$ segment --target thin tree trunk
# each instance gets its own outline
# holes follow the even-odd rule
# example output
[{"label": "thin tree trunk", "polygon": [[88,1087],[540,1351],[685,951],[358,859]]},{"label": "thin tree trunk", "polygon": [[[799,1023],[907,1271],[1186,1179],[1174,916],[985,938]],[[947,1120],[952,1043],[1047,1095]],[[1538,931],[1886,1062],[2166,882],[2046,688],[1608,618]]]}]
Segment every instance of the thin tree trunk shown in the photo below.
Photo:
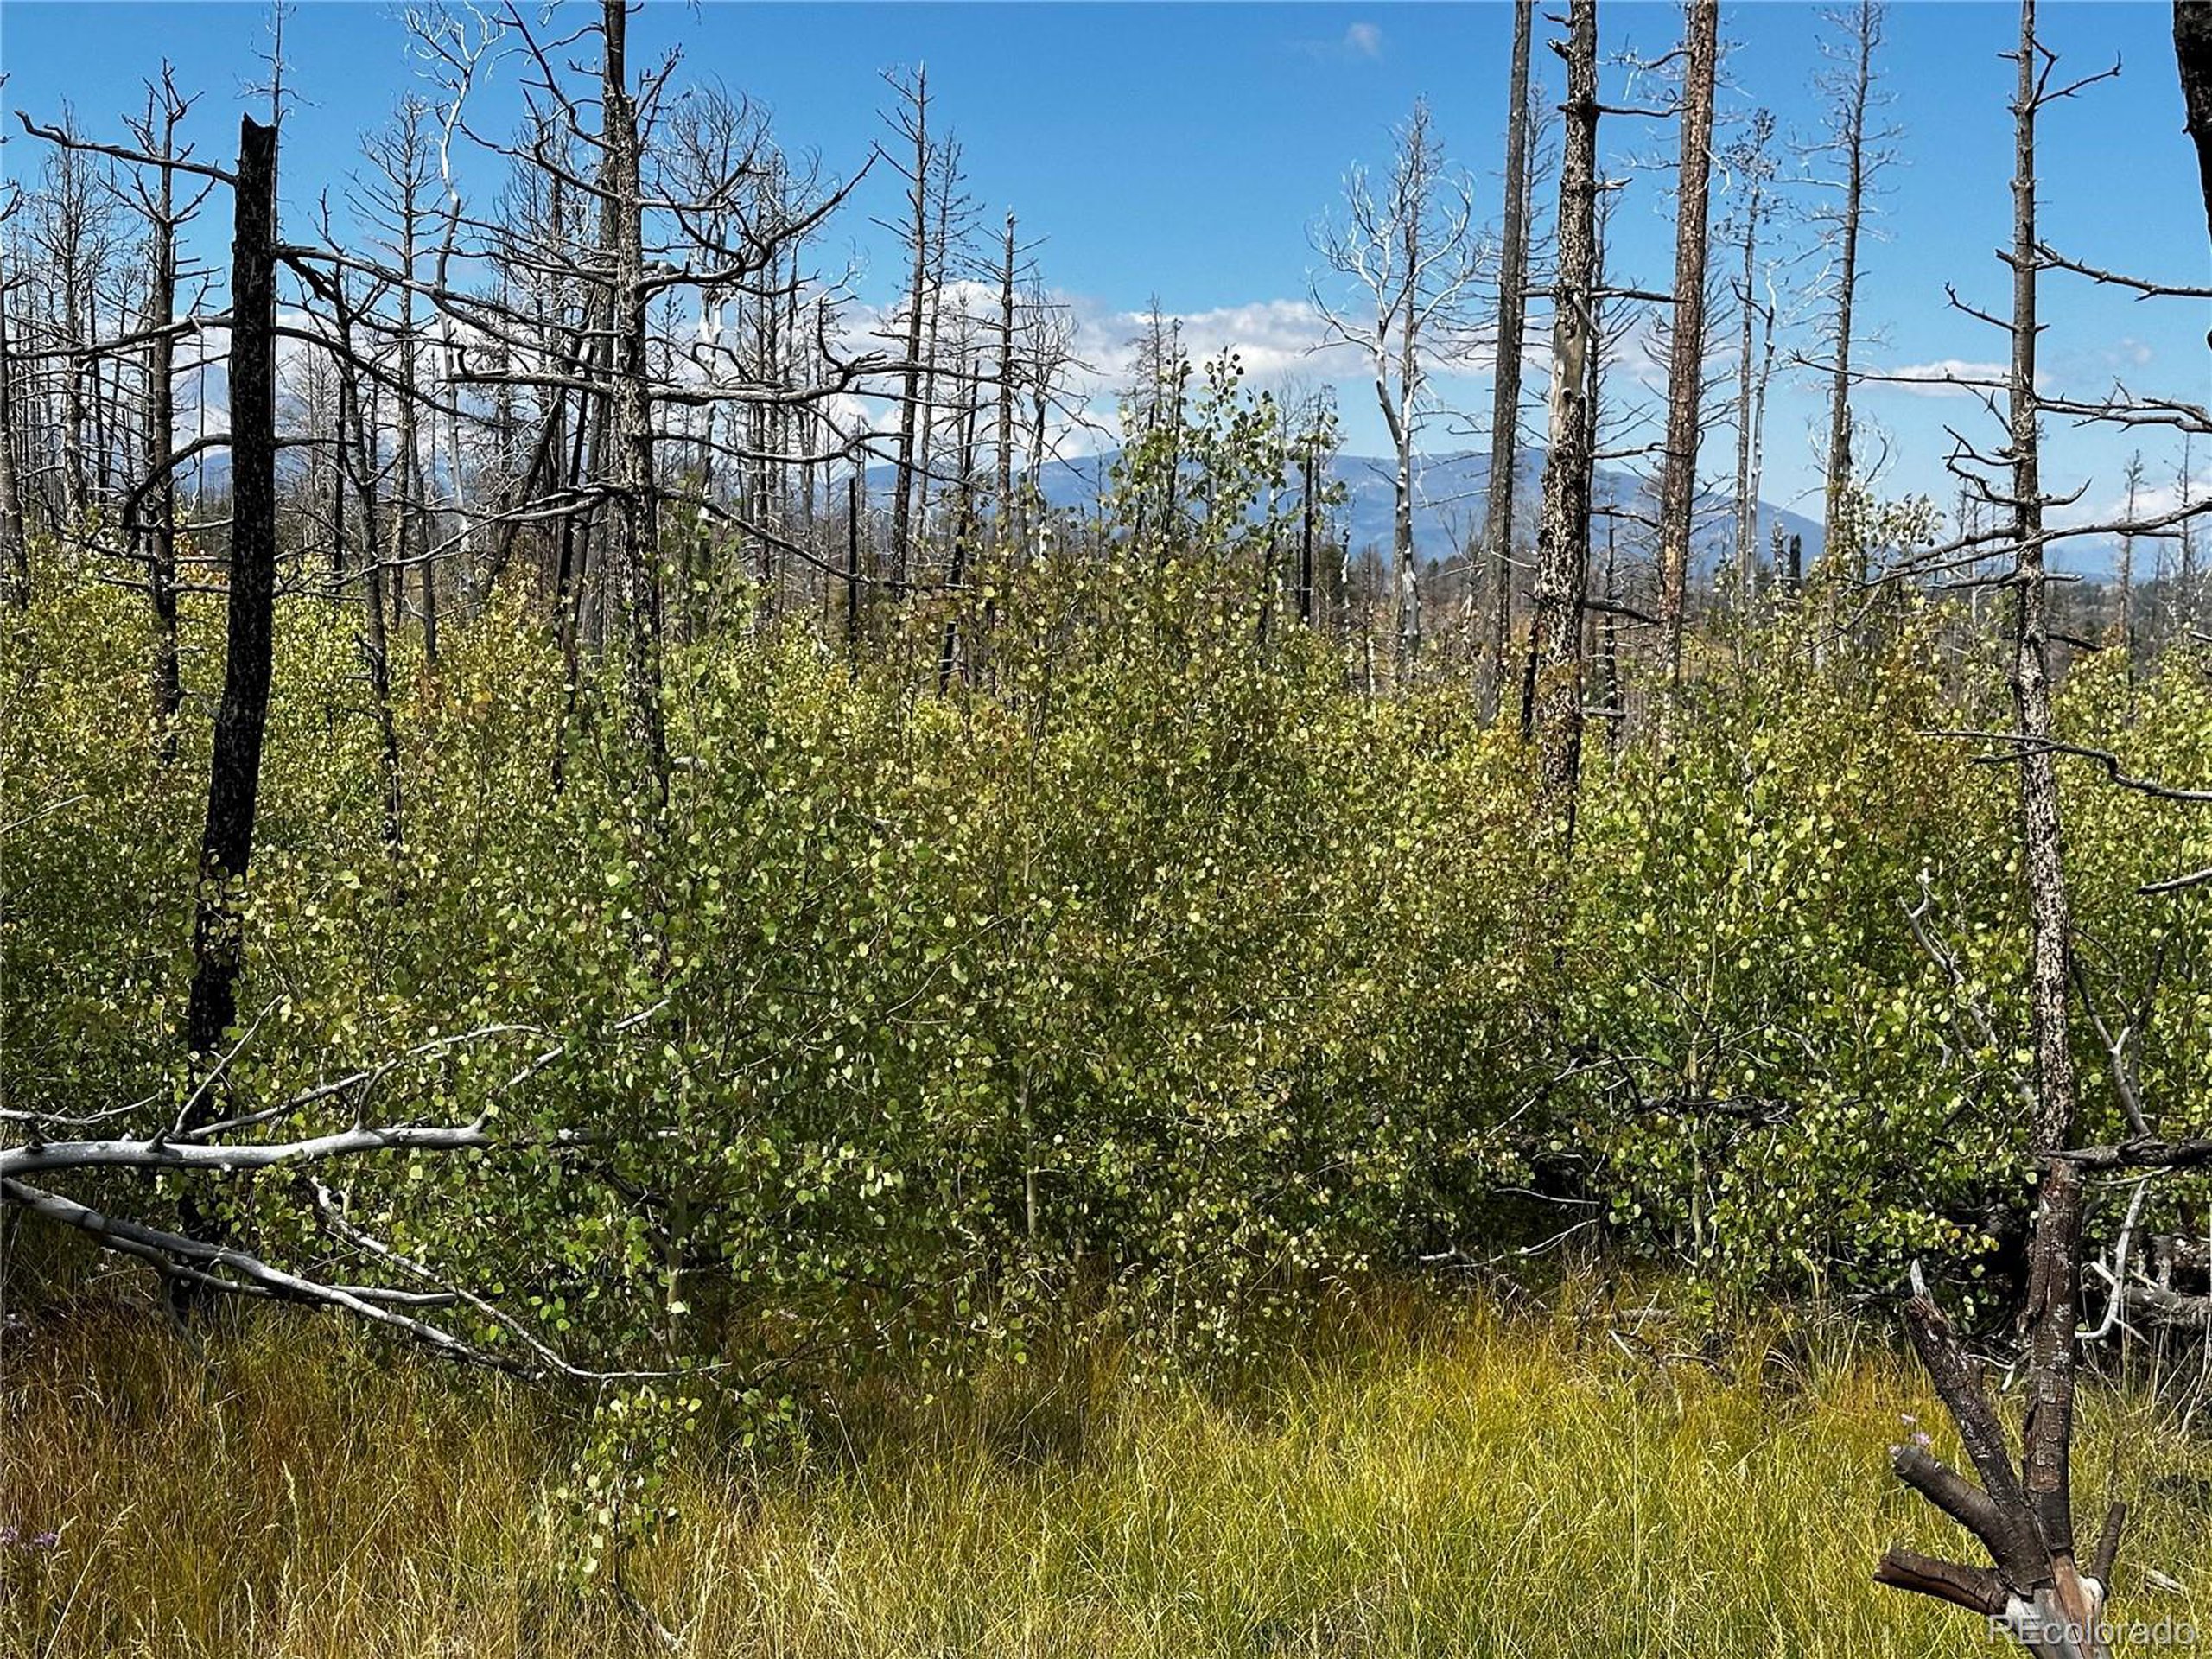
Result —
[{"label": "thin tree trunk", "polygon": [[1764,155],[1773,129],[1770,112],[1762,109],[1754,113],[1752,136],[1743,153],[1746,192],[1742,224],[1742,268],[1738,295],[1741,326],[1737,378],[1737,455],[1734,551],[1738,605],[1748,610],[1757,595],[1758,521],[1758,499],[1754,488],[1755,409],[1762,388],[1756,375],[1754,353],[1758,324],[1762,309],[1757,297],[1757,247],[1764,197]]},{"label": "thin tree trunk", "polygon": [[2078,1561],[2070,1488],[2083,1178],[2078,1166],[2054,1156],[2072,1145],[2077,1089],[2068,1030],[2070,917],[2063,873],[2050,689],[2036,385],[2037,318],[2035,137],[2041,71],[2032,0],[2023,0],[2018,66],[2009,424],[2018,583],[2012,680],[2018,732],[2019,809],[2030,915],[2028,994],[2035,1106],[2030,1147],[2043,1163],[2026,1309],[2028,1382],[2017,1475],[1986,1385],[1922,1286],[1906,1315],[1917,1349],[1983,1478],[1980,1491],[1914,1447],[1893,1456],[1899,1476],[1981,1538],[1996,1565],[1995,1573],[1891,1550],[1876,1575],[1884,1582],[2004,1618],[2016,1637],[2039,1659],[2107,1659],[2102,1614],[2119,1523],[2116,1511],[2087,1573]]},{"label": "thin tree trunk", "polygon": [[1534,0],[1516,0],[1504,188],[1503,241],[1501,251],[1498,335],[1496,350],[1484,538],[1492,578],[1490,652],[1484,696],[1486,717],[1495,718],[1502,702],[1512,610],[1512,556],[1529,245],[1529,86]]},{"label": "thin tree trunk", "polygon": [[399,752],[391,699],[384,562],[378,540],[368,423],[362,418],[353,340],[354,316],[348,300],[344,268],[333,270],[330,281],[339,349],[337,450],[340,476],[352,486],[359,503],[362,532],[360,628],[356,642],[369,680],[373,712],[378,725],[385,845],[396,856],[402,844],[404,823]]},{"label": "thin tree trunk", "polygon": [[627,633],[625,668],[628,734],[645,770],[648,793],[656,808],[665,805],[668,786],[664,730],[660,703],[661,597],[658,506],[648,379],[646,296],[644,288],[639,140],[636,105],[627,90],[626,60],[626,0],[604,0],[602,238],[612,283],[612,419],[617,517],[615,568]]},{"label": "thin tree trunk", "polygon": [[1857,53],[1850,101],[1846,110],[1844,137],[1847,177],[1834,342],[1834,361],[1832,372],[1823,536],[1823,557],[1839,548],[1838,537],[1846,496],[1852,485],[1853,442],[1849,396],[1858,260],[1865,186],[1866,122],[1872,86],[1872,53],[1879,33],[1875,0],[1861,0],[1854,33]]},{"label": "thin tree trunk", "polygon": [[1618,749],[1624,734],[1624,707],[1618,645],[1617,518],[1607,518],[1603,591],[1607,607],[1599,622],[1599,658],[1604,692],[1603,706],[1608,714],[1605,735],[1610,747]]},{"label": "thin tree trunk", "polygon": [[1567,840],[1573,835],[1583,725],[1583,672],[1580,617],[1586,585],[1592,469],[1586,412],[1589,340],[1596,276],[1595,238],[1596,143],[1598,122],[1596,0],[1569,0],[1565,139],[1560,175],[1548,443],[1538,536],[1533,648],[1532,728],[1538,750],[1540,810]]},{"label": "thin tree trunk", "polygon": [[[1414,550],[1414,385],[1418,370],[1418,345],[1413,334],[1415,296],[1409,287],[1405,305],[1405,330],[1398,340],[1398,418],[1393,425],[1398,442],[1398,491],[1391,516],[1391,571],[1398,579],[1398,669],[1407,671],[1421,651],[1421,560]],[[1407,253],[1418,253],[1418,230],[1407,229]]]},{"label": "thin tree trunk", "polygon": [[1310,628],[1313,623],[1314,541],[1316,524],[1316,478],[1317,464],[1316,442],[1309,438],[1302,459],[1300,539],[1298,588],[1299,617],[1301,624]]},{"label": "thin tree trunk", "polygon": [[1014,353],[1016,219],[1010,208],[1006,216],[1001,283],[1000,351],[998,383],[996,508],[1001,543],[1010,543],[1013,518],[1013,460],[1015,444],[1015,393],[1017,377]]},{"label": "thin tree trunk", "polygon": [[0,568],[4,568],[6,598],[18,608],[28,605],[30,594],[27,533],[17,478],[16,457],[17,440],[13,371],[6,309],[9,275],[3,258],[0,260]]},{"label": "thin tree trunk", "polygon": [[969,390],[960,441],[960,481],[953,542],[948,569],[948,609],[939,664],[938,686],[940,696],[947,690],[955,668],[960,669],[964,681],[972,684],[972,651],[963,653],[962,620],[968,608],[964,588],[969,579],[969,548],[976,520],[973,483],[977,433],[980,422],[980,364],[973,354],[963,356],[963,377]]},{"label": "thin tree trunk", "polygon": [[[66,358],[61,374],[63,415],[63,525],[74,531],[86,507],[88,493],[85,434],[87,419],[82,384],[89,366],[96,359]],[[64,344],[80,348],[91,344],[92,337],[85,313],[79,308],[79,277],[73,238],[70,258],[63,264],[60,282]]]},{"label": "thin tree trunk", "polygon": [[[2131,683],[2135,671],[2135,635],[2133,609],[2133,563],[2135,536],[2132,529],[2121,536],[2118,575],[2116,637]],[[2136,520],[2143,470],[2140,453],[2132,454],[2125,475],[2126,490],[2126,520],[2132,525]]]},{"label": "thin tree trunk", "polygon": [[1758,307],[1753,295],[1754,232],[1747,230],[1740,299],[1741,322],[1738,376],[1738,428],[1734,550],[1738,605],[1748,607],[1756,594],[1758,509],[1751,490],[1754,404],[1756,398],[1754,352]]},{"label": "thin tree trunk", "polygon": [[891,527],[894,596],[903,603],[909,565],[912,497],[916,467],[916,434],[920,396],[923,316],[929,267],[928,184],[930,174],[930,151],[928,143],[926,69],[917,71],[912,94],[914,157],[911,189],[912,264],[907,306],[907,324]]},{"label": "thin tree trunk", "polygon": [[401,186],[399,208],[402,242],[400,262],[410,280],[402,286],[394,434],[398,450],[391,558],[398,594],[404,595],[410,563],[416,571],[425,663],[435,669],[438,655],[438,619],[435,581],[429,555],[429,532],[424,519],[427,496],[421,464],[419,429],[416,423],[417,377],[413,276],[416,251],[416,218],[414,184]]},{"label": "thin tree trunk", "polygon": [[[1761,362],[1751,410],[1751,434],[1748,495],[1754,531],[1763,493],[1764,426],[1768,392],[1774,370],[1776,308],[1771,302],[1762,308],[1762,344]],[[1772,527],[1771,542],[1777,556],[1781,549],[1781,527],[1778,518]],[[1774,575],[1781,575],[1782,559],[1776,557]],[[1794,563],[1789,574],[1793,587],[1796,579]]]},{"label": "thin tree trunk", "polygon": [[861,530],[864,496],[861,463],[856,457],[854,473],[848,481],[847,543],[845,575],[846,601],[845,633],[849,667],[856,674],[859,664],[861,607]]},{"label": "thin tree trunk", "polygon": [[[175,488],[168,458],[172,446],[174,338],[168,331],[175,309],[176,272],[176,222],[174,211],[174,168],[161,167],[156,208],[151,217],[152,244],[146,314],[149,326],[158,331],[149,342],[146,364],[147,397],[143,451],[148,480],[157,478],[139,505],[148,558],[149,594],[155,634],[151,677],[157,752],[165,763],[175,754],[175,720],[181,705],[177,622],[178,604],[175,526]],[[175,134],[172,122],[163,149]]]},{"label": "thin tree trunk", "polygon": [[932,236],[927,281],[927,320],[922,347],[923,368],[912,471],[913,498],[908,525],[909,546],[902,570],[909,579],[919,579],[913,543],[927,534],[929,524],[939,375],[938,362],[943,333],[949,210],[951,183],[949,175],[939,185],[938,222]]},{"label": "thin tree trunk", "polygon": [[1675,268],[1664,458],[1660,507],[1661,619],[1668,675],[1678,685],[1681,671],[1682,636],[1694,507],[1701,406],[1711,147],[1718,41],[1718,0],[1688,0],[1687,63],[1681,110]]},{"label": "thin tree trunk", "polygon": [[[1392,572],[1396,589],[1395,664],[1402,678],[1409,669],[1421,643],[1418,563],[1414,531],[1414,418],[1421,372],[1419,333],[1421,321],[1423,216],[1430,174],[1434,164],[1429,151],[1426,105],[1417,106],[1403,163],[1413,172],[1415,187],[1412,200],[1406,205],[1400,227],[1405,269],[1397,328],[1397,389],[1394,404],[1378,359],[1377,390],[1394,443],[1395,464]],[[1376,330],[1377,355],[1389,332],[1387,326]]]},{"label": "thin tree trunk", "polygon": [[2036,746],[2021,761],[2021,810],[2025,834],[2033,944],[2030,990],[2040,1109],[2035,1142],[2040,1150],[2066,1146],[2075,1116],[2075,1086],[2066,1018],[2069,920],[2061,868],[2055,763],[2046,744],[2053,734],[2039,460],[2039,404],[2036,386],[2038,327],[2035,143],[2034,0],[2022,0],[2022,60],[2017,119],[2010,418],[2016,535],[2019,547],[2014,694],[2020,732]]}]

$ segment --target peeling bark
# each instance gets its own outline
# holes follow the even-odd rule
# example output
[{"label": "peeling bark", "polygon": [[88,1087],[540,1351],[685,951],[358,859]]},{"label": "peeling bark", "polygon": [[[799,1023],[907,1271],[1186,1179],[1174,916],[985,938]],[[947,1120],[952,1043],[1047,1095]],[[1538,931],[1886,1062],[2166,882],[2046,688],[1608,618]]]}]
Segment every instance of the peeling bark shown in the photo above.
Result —
[{"label": "peeling bark", "polygon": [[1573,834],[1584,718],[1581,610],[1587,581],[1592,458],[1586,416],[1588,359],[1596,272],[1597,0],[1571,0],[1567,60],[1566,136],[1560,177],[1548,453],[1544,469],[1535,590],[1532,726],[1538,753],[1540,810],[1567,838]]}]

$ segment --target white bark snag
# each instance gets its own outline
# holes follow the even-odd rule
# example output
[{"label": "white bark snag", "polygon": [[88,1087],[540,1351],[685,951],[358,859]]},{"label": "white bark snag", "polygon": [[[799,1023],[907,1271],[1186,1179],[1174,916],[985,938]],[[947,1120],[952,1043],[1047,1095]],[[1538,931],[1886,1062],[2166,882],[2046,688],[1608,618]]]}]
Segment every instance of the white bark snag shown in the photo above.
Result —
[{"label": "white bark snag", "polygon": [[1355,168],[1346,180],[1344,222],[1317,228],[1315,246],[1333,272],[1348,280],[1354,300],[1341,309],[1317,287],[1313,292],[1329,340],[1352,346],[1364,357],[1392,452],[1394,475],[1391,582],[1395,660],[1402,677],[1420,652],[1422,622],[1414,499],[1432,342],[1448,341],[1469,321],[1467,298],[1478,269],[1471,229],[1473,210],[1471,182],[1449,168],[1426,99],[1417,99],[1408,121],[1401,128],[1388,177],[1378,192],[1364,169]]},{"label": "white bark snag", "polygon": [[[1391,182],[1392,232],[1398,238],[1402,272],[1395,289],[1378,292],[1373,358],[1376,395],[1392,444],[1395,464],[1392,569],[1396,592],[1396,664],[1402,675],[1420,649],[1421,624],[1417,557],[1413,531],[1417,407],[1423,372],[1420,336],[1429,310],[1424,282],[1427,263],[1442,252],[1425,245],[1431,198],[1441,168],[1441,150],[1432,132],[1428,106],[1418,100],[1407,129]],[[1395,385],[1391,384],[1389,348],[1395,334]]]},{"label": "white bark snag", "polygon": [[1512,549],[1528,265],[1529,84],[1535,0],[1516,0],[1504,183],[1504,213],[1499,272],[1499,303],[1484,543],[1491,574],[1490,636],[1484,713],[1493,719],[1502,703],[1511,624]]},{"label": "white bark snag", "polygon": [[924,315],[930,270],[929,182],[931,172],[926,67],[916,69],[909,98],[912,114],[909,132],[914,149],[909,194],[912,271],[906,308],[904,367],[890,531],[893,566],[893,588],[895,602],[904,605],[909,570],[918,454],[916,436],[921,393]]},{"label": "white bark snag", "polygon": [[1583,722],[1582,609],[1587,572],[1592,464],[1586,409],[1586,372],[1595,276],[1595,158],[1598,121],[1596,0],[1570,0],[1568,38],[1562,49],[1567,65],[1564,146],[1560,175],[1548,441],[1537,545],[1534,620],[1532,726],[1538,753],[1540,811],[1568,838],[1573,832]]},{"label": "white bark snag", "polygon": [[1660,564],[1662,633],[1669,680],[1680,682],[1683,624],[1695,493],[1705,335],[1705,298],[1712,138],[1718,41],[1719,0],[1687,0],[1686,64],[1681,107],[1676,249],[1664,461],[1660,506]]},{"label": "white bark snag", "polygon": [[2029,1340],[2027,1403],[2017,1475],[1983,1379],[1923,1285],[1916,1282],[1906,1319],[1916,1345],[1982,1478],[1980,1489],[1915,1447],[1900,1448],[1892,1458],[1899,1477],[1981,1540],[1996,1566],[1993,1572],[1891,1549],[1876,1574],[1878,1581],[1936,1597],[2002,1620],[2037,1659],[2105,1659],[2110,1652],[2102,1615],[2124,1510],[2115,1504],[2088,1570],[2078,1563],[2069,1487],[2083,1178],[2080,1166],[2060,1157],[2074,1136],[2077,1091],[2067,1024],[2070,915],[2063,867],[2060,806],[2054,769],[2036,388],[2038,269],[2035,143],[2041,79],[2033,0],[2023,0],[2018,60],[2010,389],[2017,604],[2012,683],[2018,728],[2019,810],[2030,906],[2029,1006],[2036,1103],[2031,1145],[2044,1169],[2031,1252],[2031,1281],[2024,1320]]},{"label": "white bark snag", "polygon": [[1011,208],[1006,213],[1001,282],[997,362],[997,410],[995,434],[996,454],[995,512],[999,543],[1003,550],[1013,547],[1013,460],[1015,446],[1015,392],[1020,372],[1015,359],[1016,217]]}]

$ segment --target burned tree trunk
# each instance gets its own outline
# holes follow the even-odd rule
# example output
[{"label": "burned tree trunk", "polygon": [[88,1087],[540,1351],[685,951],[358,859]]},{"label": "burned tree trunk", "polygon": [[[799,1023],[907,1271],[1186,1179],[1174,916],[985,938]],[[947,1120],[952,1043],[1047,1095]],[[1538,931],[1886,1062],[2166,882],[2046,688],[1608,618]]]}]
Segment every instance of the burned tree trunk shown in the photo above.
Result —
[{"label": "burned tree trunk", "polygon": [[1489,664],[1485,681],[1485,713],[1493,719],[1503,702],[1512,607],[1512,558],[1529,242],[1529,58],[1533,29],[1533,0],[1516,0],[1504,184],[1504,215],[1499,269],[1499,303],[1484,543],[1491,575]]},{"label": "burned tree trunk", "polygon": [[1712,137],[1718,42],[1718,0],[1688,0],[1687,65],[1682,100],[1674,302],[1660,513],[1660,573],[1663,643],[1669,679],[1679,681],[1698,454],[1705,332],[1705,296]]},{"label": "burned tree trunk", "polygon": [[1849,391],[1859,251],[1867,170],[1868,118],[1872,99],[1872,56],[1880,37],[1880,10],[1872,0],[1861,0],[1855,17],[1850,20],[1853,60],[1840,110],[1841,129],[1837,138],[1846,165],[1834,331],[1823,542],[1824,550],[1839,547],[1838,532],[1853,466]]},{"label": "burned tree trunk", "polygon": [[624,667],[628,737],[645,766],[648,796],[664,805],[667,791],[666,747],[660,702],[661,591],[658,513],[649,382],[647,293],[645,283],[639,131],[636,105],[627,89],[625,43],[627,0],[604,0],[602,250],[608,261],[612,309],[610,381],[616,582],[628,634]]},{"label": "burned tree trunk", "polygon": [[2056,764],[2049,747],[2053,731],[2039,457],[2039,409],[2036,384],[2038,327],[2035,127],[2037,96],[2034,0],[2022,0],[2021,59],[2016,115],[2015,235],[2011,263],[2013,290],[2009,397],[2014,528],[2018,545],[2017,607],[2012,687],[2019,731],[2026,741],[2020,766],[2019,803],[2031,906],[2030,1008],[2039,1104],[2035,1141],[2038,1152],[2057,1152],[2068,1144],[2075,1113],[2075,1084],[2067,1027],[2070,918],[2063,878]]},{"label": "burned tree trunk", "polygon": [[10,277],[3,250],[0,250],[0,587],[10,604],[21,608],[29,601],[28,540],[16,467],[16,423],[13,390],[13,369],[8,334],[7,299]]},{"label": "burned tree trunk", "polygon": [[[151,238],[146,317],[152,333],[147,346],[143,454],[149,493],[138,506],[147,560],[149,601],[155,628],[154,658],[151,674],[156,747],[165,762],[175,753],[175,722],[181,704],[177,621],[178,603],[174,480],[168,458],[172,443],[175,338],[172,333],[177,276],[177,215],[175,201],[175,168],[165,162],[175,151],[175,130],[182,111],[173,93],[166,107],[156,196],[148,213]],[[154,118],[149,111],[145,137],[153,137]]]},{"label": "burned tree trunk", "polygon": [[1538,751],[1540,806],[1543,817],[1571,838],[1573,825],[1583,725],[1582,611],[1586,584],[1592,459],[1586,415],[1589,342],[1596,274],[1595,214],[1598,104],[1596,0],[1571,0],[1567,42],[1565,143],[1560,175],[1550,400],[1534,597],[1532,728]]},{"label": "burned tree trunk", "polygon": [[1976,1536],[1990,1554],[1994,1570],[1951,1563],[1893,1548],[1877,1572],[1877,1580],[1998,1618],[2037,1659],[2103,1659],[2109,1650],[2101,1618],[2125,1511],[2114,1505],[2088,1571],[2079,1562],[2070,1487],[2083,1194],[2082,1167],[2065,1158],[2074,1134],[2078,1092],[2068,1027],[2071,918],[2063,864],[2060,805],[2054,763],[2036,389],[2038,259],[2036,222],[2036,118],[2043,95],[2033,0],[2022,0],[2017,92],[2009,418],[2017,596],[2012,682],[2018,725],[2018,808],[2031,918],[2028,991],[2035,1109],[2031,1143],[2043,1166],[2023,1323],[2027,1334],[2027,1404],[2017,1471],[1984,1379],[1916,1274],[1906,1320],[1916,1347],[1981,1478],[1979,1488],[1915,1446],[1900,1448],[1892,1458],[1899,1478]]},{"label": "burned tree trunk", "polygon": [[[211,1065],[237,1014],[236,987],[244,963],[240,888],[251,861],[272,665],[273,607],[276,563],[275,467],[275,238],[277,130],[243,116],[236,181],[229,363],[232,499],[225,679],[215,724],[206,818],[198,864],[198,889],[193,943],[194,968],[187,1010],[186,1044],[198,1070]],[[204,1100],[200,1109],[213,1117],[214,1102]]]},{"label": "burned tree trunk", "polygon": [[378,730],[385,845],[396,855],[402,844],[404,823],[398,743],[392,708],[383,562],[378,544],[375,493],[371,459],[374,442],[362,413],[359,382],[359,358],[353,344],[355,315],[347,298],[346,271],[340,266],[329,274],[327,292],[332,302],[337,343],[338,414],[336,437],[339,474],[345,486],[353,488],[360,507],[362,554],[357,575],[362,587],[357,646],[366,672]]},{"label": "burned tree trunk", "polygon": [[2175,0],[2173,32],[2177,67],[2185,105],[2185,127],[2196,147],[2209,233],[2212,233],[2212,0]]}]

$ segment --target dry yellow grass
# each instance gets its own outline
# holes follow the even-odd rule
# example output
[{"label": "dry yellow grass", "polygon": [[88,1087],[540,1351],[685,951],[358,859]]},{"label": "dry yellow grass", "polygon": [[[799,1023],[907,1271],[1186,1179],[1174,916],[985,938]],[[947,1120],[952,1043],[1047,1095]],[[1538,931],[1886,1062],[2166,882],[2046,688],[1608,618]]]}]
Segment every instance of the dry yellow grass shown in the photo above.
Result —
[{"label": "dry yellow grass", "polygon": [[[994,1371],[931,1405],[879,1403],[860,1421],[817,1421],[810,1446],[747,1473],[704,1446],[676,1471],[681,1525],[626,1560],[626,1581],[678,1645],[612,1595],[573,1592],[558,1486],[571,1452],[566,1433],[513,1389],[407,1358],[374,1357],[345,1329],[281,1314],[218,1336],[196,1357],[149,1319],[103,1308],[11,1341],[0,1522],[60,1532],[57,1546],[0,1549],[0,1650],[10,1659],[237,1659],[685,1654],[805,1659],[892,1656],[1960,1656],[1995,1651],[1974,1619],[1876,1589],[1868,1571],[1892,1536],[1961,1547],[1885,1473],[1885,1447],[1935,1412],[1910,1368],[1881,1348],[1834,1334],[1786,1366],[1750,1337],[1698,1360],[1611,1343],[1599,1317],[1506,1318],[1478,1301],[1440,1310],[1385,1298],[1356,1322],[1233,1389],[1143,1382],[1116,1356]],[[2098,1391],[2087,1402],[2082,1490],[2101,1493],[2116,1458],[2138,1516],[2128,1554],[2186,1587],[2123,1577],[2124,1616],[2212,1625],[2212,1440],[2140,1394]]]}]

